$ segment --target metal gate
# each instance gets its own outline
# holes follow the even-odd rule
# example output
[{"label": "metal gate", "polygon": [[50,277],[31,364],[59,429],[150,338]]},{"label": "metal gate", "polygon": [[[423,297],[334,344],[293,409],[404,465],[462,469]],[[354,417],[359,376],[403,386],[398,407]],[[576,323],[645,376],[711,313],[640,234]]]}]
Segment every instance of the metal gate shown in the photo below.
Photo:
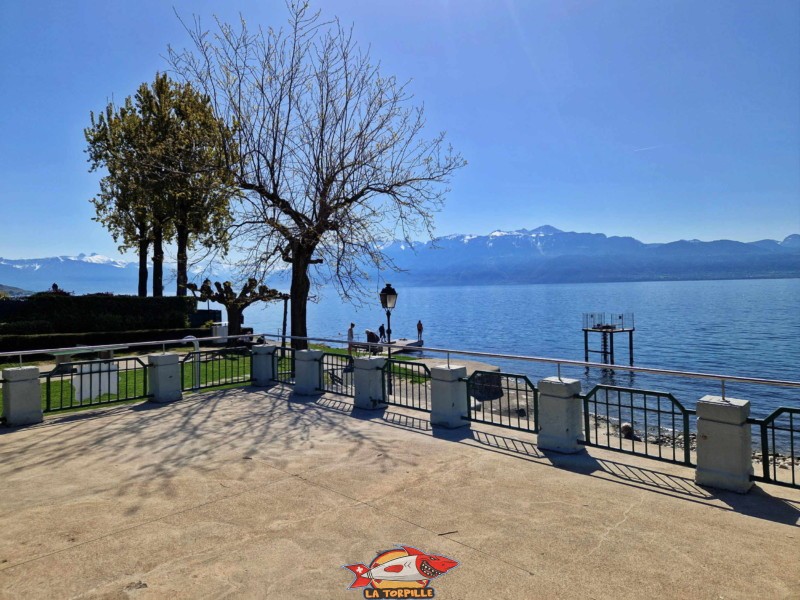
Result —
[{"label": "metal gate", "polygon": [[757,432],[760,436],[761,445],[761,472],[752,478],[756,480],[794,487],[800,487],[800,408],[780,407],[763,420],[751,419],[750,423],[758,427]]},{"label": "metal gate", "polygon": [[431,408],[430,401],[430,369],[423,363],[398,360],[387,360],[382,370],[383,390],[383,398],[386,403],[429,412]]},{"label": "metal gate", "polygon": [[601,385],[596,385],[584,398],[584,424],[585,444],[691,465],[691,451],[697,442],[690,432],[690,416],[696,412],[685,408],[671,393]]},{"label": "metal gate", "polygon": [[487,371],[476,371],[466,379],[469,408],[468,417],[469,421],[485,423],[507,428],[534,432],[538,431],[538,391],[526,375]]}]

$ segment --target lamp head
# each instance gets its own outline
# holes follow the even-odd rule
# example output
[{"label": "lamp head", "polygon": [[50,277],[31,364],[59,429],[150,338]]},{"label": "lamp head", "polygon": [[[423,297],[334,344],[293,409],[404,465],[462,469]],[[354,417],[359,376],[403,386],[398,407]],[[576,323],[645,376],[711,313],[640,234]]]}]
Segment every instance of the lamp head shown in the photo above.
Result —
[{"label": "lamp head", "polygon": [[388,282],[380,293],[380,301],[383,308],[387,310],[391,310],[395,308],[397,297],[398,295],[396,291],[391,285]]}]

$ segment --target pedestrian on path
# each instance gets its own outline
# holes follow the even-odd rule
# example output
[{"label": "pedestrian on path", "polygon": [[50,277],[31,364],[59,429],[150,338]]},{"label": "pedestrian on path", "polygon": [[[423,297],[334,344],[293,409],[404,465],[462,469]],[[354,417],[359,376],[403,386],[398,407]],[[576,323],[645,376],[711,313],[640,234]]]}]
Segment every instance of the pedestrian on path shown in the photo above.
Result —
[{"label": "pedestrian on path", "polygon": [[354,330],[355,324],[351,322],[350,326],[347,332],[348,350],[348,354],[352,356],[354,347]]},{"label": "pedestrian on path", "polygon": [[385,342],[386,340],[386,332],[385,328],[383,324],[381,324],[378,329],[380,342]]}]

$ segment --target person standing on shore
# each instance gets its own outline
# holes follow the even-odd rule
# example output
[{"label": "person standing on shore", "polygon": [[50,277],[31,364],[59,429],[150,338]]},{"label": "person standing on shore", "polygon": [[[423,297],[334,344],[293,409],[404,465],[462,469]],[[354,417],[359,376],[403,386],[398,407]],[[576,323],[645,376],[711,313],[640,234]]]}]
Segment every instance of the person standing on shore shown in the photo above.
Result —
[{"label": "person standing on shore", "polygon": [[348,354],[352,356],[354,347],[354,330],[355,324],[351,322],[350,326],[347,332],[348,350]]},{"label": "person standing on shore", "polygon": [[422,341],[423,327],[421,320],[418,320],[417,326],[418,340],[418,341]]},{"label": "person standing on shore", "polygon": [[378,329],[380,342],[385,342],[386,340],[386,332],[385,328],[383,324],[380,324],[380,325]]}]

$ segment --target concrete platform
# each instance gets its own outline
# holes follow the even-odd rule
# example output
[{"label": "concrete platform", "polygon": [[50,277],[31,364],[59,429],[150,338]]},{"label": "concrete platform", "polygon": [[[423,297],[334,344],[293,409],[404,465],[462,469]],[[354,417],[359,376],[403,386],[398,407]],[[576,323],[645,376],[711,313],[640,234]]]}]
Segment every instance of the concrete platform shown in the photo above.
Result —
[{"label": "concrete platform", "polygon": [[423,412],[354,411],[347,399],[329,395],[308,399],[292,398],[288,387],[207,392],[170,405],[142,404],[54,418],[38,426],[0,432],[0,598],[364,598],[362,591],[347,590],[354,577],[342,565],[369,562],[377,552],[401,543],[457,560],[460,566],[431,582],[438,599],[498,598],[800,598],[800,491],[765,485],[744,496],[703,489],[694,485],[692,469],[595,449],[584,455],[565,456],[540,452],[532,435],[498,429],[432,431]]}]

